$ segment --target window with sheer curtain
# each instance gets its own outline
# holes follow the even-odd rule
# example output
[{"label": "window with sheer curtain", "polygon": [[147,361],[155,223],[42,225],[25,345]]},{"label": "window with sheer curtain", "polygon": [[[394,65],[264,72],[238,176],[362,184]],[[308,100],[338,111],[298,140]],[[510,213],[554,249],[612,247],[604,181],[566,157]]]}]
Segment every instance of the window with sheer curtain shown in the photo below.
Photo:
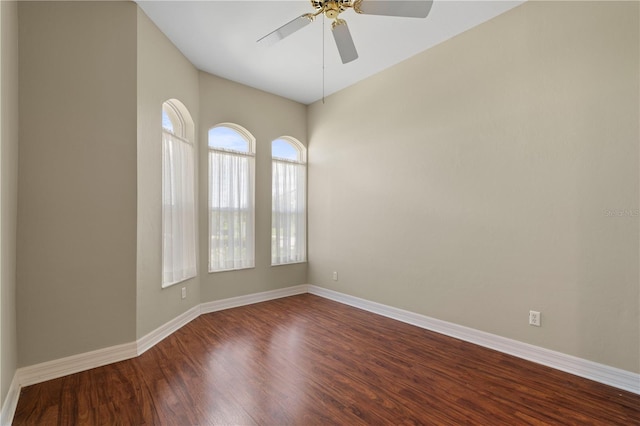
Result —
[{"label": "window with sheer curtain", "polygon": [[306,261],[306,149],[299,141],[288,137],[283,137],[272,141],[272,265],[279,265]]},{"label": "window with sheer curtain", "polygon": [[193,126],[187,110],[178,101],[173,100],[163,103],[162,110],[162,288],[166,287],[196,276],[195,181],[194,145],[188,138],[188,125]]},{"label": "window with sheer curtain", "polygon": [[255,266],[254,227],[255,138],[245,129],[235,124],[222,124],[209,129],[209,226],[210,232],[209,241],[209,272],[251,268]]}]

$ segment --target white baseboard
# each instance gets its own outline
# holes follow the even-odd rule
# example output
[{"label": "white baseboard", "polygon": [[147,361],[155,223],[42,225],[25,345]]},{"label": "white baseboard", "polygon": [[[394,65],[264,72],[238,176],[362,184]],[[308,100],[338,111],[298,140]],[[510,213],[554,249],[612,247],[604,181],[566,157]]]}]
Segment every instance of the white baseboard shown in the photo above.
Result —
[{"label": "white baseboard", "polygon": [[137,342],[137,347],[138,355],[140,355],[182,327],[202,314],[204,314],[247,305],[309,292],[307,284],[279,289],[214,301],[201,304],[194,307],[141,338]]},{"label": "white baseboard", "polygon": [[200,305],[197,305],[173,319],[137,340],[136,344],[137,346],[137,355],[141,355],[149,349],[191,321],[197,318],[200,314]]},{"label": "white baseboard", "polygon": [[138,356],[143,353],[168,336],[203,313],[207,313],[222,310],[299,294],[306,293],[308,289],[307,284],[215,301],[197,305],[136,341],[67,357],[21,368],[16,371],[18,385],[22,387],[61,377]]},{"label": "white baseboard", "polygon": [[308,285],[304,284],[295,286],[247,295],[209,302],[204,303],[200,305],[200,313],[204,314],[237,307],[258,303],[275,299],[306,293],[308,292]]},{"label": "white baseboard", "polygon": [[75,355],[30,366],[17,369],[16,373],[20,387],[23,387],[87,370],[120,361],[136,357],[137,355],[137,347],[136,342],[131,342]]},{"label": "white baseboard", "polygon": [[17,374],[15,374],[9,388],[5,399],[0,411],[0,426],[10,426],[13,420],[19,397],[21,388],[18,382]]},{"label": "white baseboard", "polygon": [[488,333],[345,294],[317,286],[304,284],[291,287],[204,303],[194,307],[134,342],[123,344],[17,369],[1,412],[0,425],[10,424],[14,415],[21,387],[27,386],[135,357],[143,353],[180,328],[202,314],[209,313],[304,293],[309,293],[459,339],[518,357],[640,395],[640,374],[634,373]]},{"label": "white baseboard", "polygon": [[307,289],[310,293],[406,323],[495,350],[534,362],[637,394],[640,394],[640,374],[635,373],[591,361],[481,331],[374,302],[348,295],[325,288],[309,285]]}]

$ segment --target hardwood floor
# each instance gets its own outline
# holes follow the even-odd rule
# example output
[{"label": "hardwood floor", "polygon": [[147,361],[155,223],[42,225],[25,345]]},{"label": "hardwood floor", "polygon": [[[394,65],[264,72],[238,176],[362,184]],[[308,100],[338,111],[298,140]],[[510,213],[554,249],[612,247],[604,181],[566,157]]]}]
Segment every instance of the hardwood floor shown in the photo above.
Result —
[{"label": "hardwood floor", "polygon": [[138,358],[121,362],[24,388],[21,393],[14,421],[15,425],[32,424],[148,424],[159,425],[232,424],[236,425],[415,424],[458,425],[580,424],[627,425],[640,424],[640,396],[600,384],[315,296],[305,294],[200,316]]}]

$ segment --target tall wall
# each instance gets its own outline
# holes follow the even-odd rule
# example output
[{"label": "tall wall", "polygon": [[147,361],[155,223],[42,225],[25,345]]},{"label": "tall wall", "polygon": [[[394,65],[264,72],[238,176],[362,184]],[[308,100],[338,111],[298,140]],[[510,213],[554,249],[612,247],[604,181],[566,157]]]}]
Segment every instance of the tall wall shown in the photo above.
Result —
[{"label": "tall wall", "polygon": [[136,98],[136,37],[137,5],[129,2],[19,2],[19,121],[20,125],[18,209],[17,289],[19,365],[25,366],[136,340],[136,143],[137,139]]},{"label": "tall wall", "polygon": [[[639,217],[639,4],[635,2],[529,2],[417,56],[309,107],[310,187],[309,192],[310,256],[309,283],[634,372],[640,372]],[[528,326],[528,310],[542,311],[542,328]],[[339,282],[331,281],[331,271],[339,271]]]},{"label": "tall wall", "polygon": [[[198,82],[198,71],[147,17],[142,10],[138,9],[137,29],[138,39],[137,87],[138,103],[138,137],[137,170],[138,199],[137,206],[138,221],[137,234],[137,337],[140,338],[199,303],[200,294],[200,276],[182,283],[163,289],[161,287],[162,256],[161,243],[162,217],[162,177],[161,124],[162,102],[171,99],[177,99],[185,105],[195,123],[194,134],[198,120],[199,103]],[[181,299],[181,287],[187,287],[187,298]]]},{"label": "tall wall", "polygon": [[[205,73],[200,71],[200,122],[199,126],[200,204],[200,252],[201,302],[205,302],[281,288],[306,283],[307,273],[307,263],[271,267],[271,141],[281,136],[292,136],[307,146],[306,109],[304,105]],[[208,273],[208,240],[206,236],[208,229],[208,174],[208,151],[207,142],[208,130],[217,124],[227,122],[239,124],[251,132],[256,139],[256,189],[255,193],[256,209],[256,257],[255,268],[236,271]]]},{"label": "tall wall", "polygon": [[18,13],[17,3],[13,1],[1,1],[0,6],[0,173],[0,374],[0,407],[3,406],[17,366],[17,345],[15,300],[16,284],[16,243],[18,152]]}]

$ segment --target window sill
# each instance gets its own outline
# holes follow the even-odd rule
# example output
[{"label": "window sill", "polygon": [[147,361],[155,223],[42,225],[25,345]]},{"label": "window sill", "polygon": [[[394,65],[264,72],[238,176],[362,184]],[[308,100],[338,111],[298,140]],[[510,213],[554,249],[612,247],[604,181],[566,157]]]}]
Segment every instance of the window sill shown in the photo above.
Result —
[{"label": "window sill", "polygon": [[188,281],[197,277],[197,275],[193,275],[193,276],[182,279],[181,280],[165,284],[161,284],[161,288],[164,289],[168,288],[181,283]]},{"label": "window sill", "polygon": [[213,274],[223,272],[229,272],[246,270],[251,269],[255,269],[255,266],[250,266],[252,267],[235,268],[231,269],[215,270],[209,270],[208,272],[209,274]]},{"label": "window sill", "polygon": [[303,261],[293,262],[287,263],[275,264],[271,264],[271,267],[278,267],[282,266],[295,265],[308,263],[307,259]]}]

